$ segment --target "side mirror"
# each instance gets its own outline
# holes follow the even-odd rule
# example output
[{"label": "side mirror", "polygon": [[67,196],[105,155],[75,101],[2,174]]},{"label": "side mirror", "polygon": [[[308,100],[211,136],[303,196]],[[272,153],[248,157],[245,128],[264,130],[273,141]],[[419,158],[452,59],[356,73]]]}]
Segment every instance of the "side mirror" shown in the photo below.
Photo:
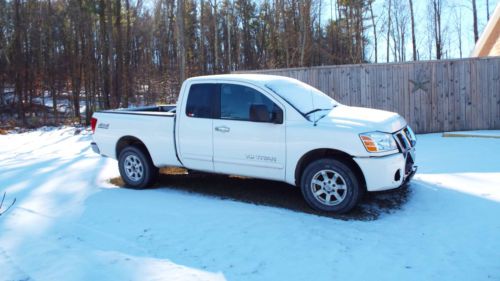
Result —
[{"label": "side mirror", "polygon": [[282,109],[276,106],[275,106],[272,113],[272,119],[271,121],[276,124],[282,124],[283,122],[283,113]]},{"label": "side mirror", "polygon": [[270,114],[265,105],[261,104],[254,104],[250,106],[250,121],[257,122],[270,122]]}]

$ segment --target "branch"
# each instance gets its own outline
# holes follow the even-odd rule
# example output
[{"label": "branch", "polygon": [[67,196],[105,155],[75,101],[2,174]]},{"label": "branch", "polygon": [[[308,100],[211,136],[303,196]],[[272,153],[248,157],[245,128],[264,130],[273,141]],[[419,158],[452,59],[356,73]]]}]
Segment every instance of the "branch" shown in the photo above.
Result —
[{"label": "branch", "polygon": [[4,192],[4,194],[0,203],[0,216],[4,214],[13,206],[16,201],[16,198],[14,198],[14,199],[10,205],[3,211],[2,212],[2,207],[6,196],[6,192]]}]

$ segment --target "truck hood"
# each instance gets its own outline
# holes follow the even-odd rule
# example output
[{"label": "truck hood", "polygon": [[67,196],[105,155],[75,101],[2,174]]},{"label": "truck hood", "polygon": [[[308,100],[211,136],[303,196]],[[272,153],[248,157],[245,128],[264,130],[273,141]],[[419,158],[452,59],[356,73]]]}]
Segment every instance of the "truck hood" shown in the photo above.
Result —
[{"label": "truck hood", "polygon": [[[383,132],[392,133],[401,129],[407,125],[407,123],[403,117],[396,113],[387,111],[367,108],[346,106],[339,104],[328,113],[328,115],[318,121],[318,124],[332,125],[337,127],[341,127],[356,130],[360,132],[380,131]],[[320,114],[316,114],[315,118],[319,118]]]}]

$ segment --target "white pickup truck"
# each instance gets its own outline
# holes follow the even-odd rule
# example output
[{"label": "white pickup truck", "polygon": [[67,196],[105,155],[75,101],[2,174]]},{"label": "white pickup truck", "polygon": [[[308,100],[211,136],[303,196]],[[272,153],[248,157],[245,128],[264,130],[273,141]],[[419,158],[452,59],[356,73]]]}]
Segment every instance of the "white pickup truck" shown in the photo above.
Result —
[{"label": "white pickup truck", "polygon": [[404,119],[399,114],[379,110],[342,105],[320,91],[295,79],[278,76],[251,74],[229,74],[189,78],[183,83],[176,106],[162,106],[104,111],[94,113],[91,124],[93,135],[92,147],[95,152],[118,160],[120,174],[127,186],[140,189],[152,184],[156,178],[160,167],[172,166],[207,172],[244,176],[286,182],[291,185],[300,187],[305,200],[313,209],[341,213],[348,212],[357,204],[365,191],[379,191],[397,188],[407,183],[417,170],[414,164],[416,137]]}]

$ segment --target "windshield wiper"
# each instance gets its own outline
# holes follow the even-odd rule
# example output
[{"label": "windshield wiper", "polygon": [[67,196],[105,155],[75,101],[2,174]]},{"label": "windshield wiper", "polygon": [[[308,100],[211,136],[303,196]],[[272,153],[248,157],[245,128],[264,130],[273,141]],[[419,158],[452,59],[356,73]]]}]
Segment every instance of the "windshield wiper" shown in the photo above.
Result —
[{"label": "windshield wiper", "polygon": [[[327,110],[329,110],[329,111],[336,107],[338,105],[334,105],[330,108],[320,108],[312,110],[304,114],[304,116],[306,116],[316,112]],[[328,115],[328,113],[321,116],[316,120],[313,122],[315,127],[317,124],[317,122],[323,118]]]},{"label": "windshield wiper", "polygon": [[320,111],[326,110],[330,110],[334,107],[330,108],[318,108],[310,111],[306,113],[304,113],[304,116],[307,116],[313,113]]}]

